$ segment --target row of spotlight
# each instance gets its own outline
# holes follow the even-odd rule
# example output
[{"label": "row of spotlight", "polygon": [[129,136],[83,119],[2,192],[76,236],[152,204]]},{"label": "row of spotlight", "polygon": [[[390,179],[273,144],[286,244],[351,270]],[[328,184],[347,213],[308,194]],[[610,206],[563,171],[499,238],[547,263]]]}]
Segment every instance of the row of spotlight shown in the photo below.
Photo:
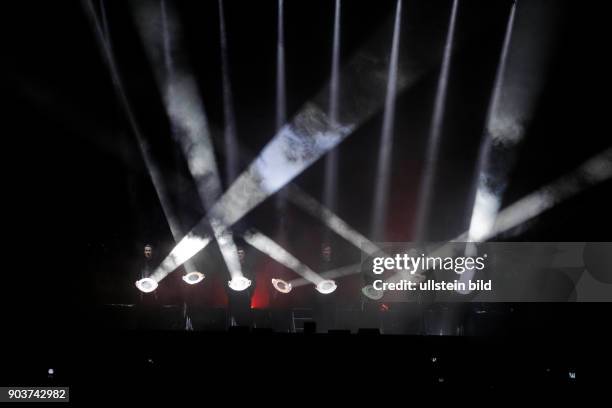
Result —
[{"label": "row of spotlight", "polygon": [[[251,280],[243,276],[237,276],[228,282],[228,286],[233,290],[238,291],[242,291],[250,287],[252,283]],[[136,287],[141,291],[145,293],[149,293],[155,291],[158,286],[158,282],[152,278],[143,278],[135,282]],[[315,287],[317,291],[323,294],[329,294],[335,291],[337,286],[334,280],[321,280]],[[274,288],[278,291],[285,294],[290,292],[293,288],[292,284],[281,279],[273,278],[271,282]],[[190,285],[194,285],[199,283],[206,277],[200,272],[195,271],[185,274],[182,278],[184,282]]]}]

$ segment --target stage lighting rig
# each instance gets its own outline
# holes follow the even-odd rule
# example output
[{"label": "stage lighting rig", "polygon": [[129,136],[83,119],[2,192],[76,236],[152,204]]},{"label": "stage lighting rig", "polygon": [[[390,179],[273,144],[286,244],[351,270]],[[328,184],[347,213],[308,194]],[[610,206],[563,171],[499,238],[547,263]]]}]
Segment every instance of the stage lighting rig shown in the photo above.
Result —
[{"label": "stage lighting rig", "polygon": [[251,280],[250,280],[243,276],[237,276],[232,279],[232,280],[228,282],[228,284],[230,288],[236,291],[242,291],[250,287],[252,283]]},{"label": "stage lighting rig", "polygon": [[372,285],[367,285],[362,288],[362,293],[367,297],[373,300],[380,300],[383,296],[384,295],[383,291],[375,289]]},{"label": "stage lighting rig", "polygon": [[283,280],[275,278],[271,280],[273,287],[278,291],[282,293],[288,293],[292,290],[292,286],[291,283],[289,283]]},{"label": "stage lighting rig", "polygon": [[205,278],[204,274],[201,273],[196,271],[194,271],[184,275],[182,278],[184,282],[190,285],[192,285],[196,284],[200,282]]},{"label": "stage lighting rig", "polygon": [[316,290],[323,294],[329,294],[335,291],[337,287],[335,281],[331,280],[324,280],[322,281],[316,285]]},{"label": "stage lighting rig", "polygon": [[155,291],[158,286],[158,282],[151,278],[144,278],[139,280],[138,280],[135,284],[137,288],[141,291],[145,293],[149,293]]}]

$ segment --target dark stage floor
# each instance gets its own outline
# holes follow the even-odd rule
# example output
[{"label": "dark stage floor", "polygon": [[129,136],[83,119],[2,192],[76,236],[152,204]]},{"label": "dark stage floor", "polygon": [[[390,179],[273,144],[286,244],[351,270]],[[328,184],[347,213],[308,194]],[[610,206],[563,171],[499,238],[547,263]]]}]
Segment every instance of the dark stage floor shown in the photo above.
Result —
[{"label": "dark stage floor", "polygon": [[[23,331],[10,337],[2,367],[2,383],[7,385],[70,386],[72,401],[91,401],[92,397],[110,401],[129,397],[138,400],[162,397],[187,397],[191,391],[227,396],[224,386],[240,390],[238,397],[256,393],[271,399],[277,390],[294,391],[301,395],[315,395],[318,387],[331,387],[341,393],[406,392],[407,387],[446,387],[484,391],[505,389],[572,390],[582,385],[594,386],[605,380],[604,356],[609,346],[609,336],[595,323],[604,319],[605,309],[601,304],[534,304],[517,306],[515,321],[507,320],[505,327],[489,328],[489,335],[440,336],[424,335],[378,335],[375,330],[338,331],[325,334],[281,333],[262,328],[233,327],[229,330],[207,331],[102,329],[99,321],[84,319],[82,325],[68,330]],[[55,371],[51,377],[47,372],[51,367]]]},{"label": "dark stage floor", "polygon": [[[296,390],[296,396],[317,393],[317,387],[333,387],[336,391],[353,393],[403,392],[412,387],[466,387],[483,391],[494,389],[572,386],[588,383],[597,378],[597,367],[590,364],[587,349],[575,346],[575,339],[558,337],[553,340],[530,336],[490,337],[414,336],[363,334],[280,334],[263,330],[237,331],[220,333],[149,331],[97,332],[65,341],[50,341],[25,356],[12,355],[13,364],[3,366],[3,376],[11,377],[5,385],[36,384],[40,385],[71,386],[71,401],[90,401],[94,395],[104,400],[131,397],[137,399],[178,395],[184,396],[191,390],[210,395],[220,393],[223,386],[235,386],[237,392],[258,392],[267,398],[273,398],[276,390]],[[48,374],[48,368],[54,368],[54,376]]]}]

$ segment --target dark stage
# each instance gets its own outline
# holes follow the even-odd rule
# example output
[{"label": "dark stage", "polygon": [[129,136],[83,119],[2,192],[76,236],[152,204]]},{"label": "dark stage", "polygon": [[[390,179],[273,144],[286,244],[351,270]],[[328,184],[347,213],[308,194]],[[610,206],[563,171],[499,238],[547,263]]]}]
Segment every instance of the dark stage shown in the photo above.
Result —
[{"label": "dark stage", "polygon": [[71,401],[113,400],[121,389],[137,401],[192,385],[197,398],[220,392],[219,384],[258,390],[292,389],[292,401],[325,386],[340,392],[382,393],[411,386],[463,388],[475,393],[512,387],[570,390],[599,382],[612,299],[612,144],[608,121],[609,63],[602,58],[607,30],[603,6],[551,0],[250,0],[91,0],[52,2],[26,0],[6,2],[3,12],[3,137],[7,159],[2,163],[6,181],[5,239],[2,328],[6,341],[0,386],[68,386]]}]

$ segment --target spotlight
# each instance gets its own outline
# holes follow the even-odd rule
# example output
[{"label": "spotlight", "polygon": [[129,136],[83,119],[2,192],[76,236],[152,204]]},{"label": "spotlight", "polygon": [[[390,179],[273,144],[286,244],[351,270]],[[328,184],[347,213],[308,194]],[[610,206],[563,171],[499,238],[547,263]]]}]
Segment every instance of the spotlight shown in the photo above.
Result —
[{"label": "spotlight", "polygon": [[236,291],[242,291],[246,289],[251,286],[252,281],[248,279],[243,276],[237,276],[232,279],[232,280],[228,282],[229,287],[232,289]]},{"label": "spotlight", "polygon": [[292,290],[292,286],[291,283],[289,283],[283,280],[279,279],[273,279],[271,280],[272,284],[276,290],[282,293],[288,293]]},{"label": "spotlight", "polygon": [[372,285],[367,285],[362,288],[362,293],[367,297],[373,300],[380,300],[383,296],[384,295],[383,291],[375,289]]},{"label": "spotlight", "polygon": [[182,277],[183,281],[190,285],[192,285],[196,284],[200,282],[206,277],[202,273],[195,271],[186,274]]},{"label": "spotlight", "polygon": [[331,280],[324,280],[317,284],[316,286],[316,290],[323,294],[329,294],[335,291],[337,287],[335,281]]},{"label": "spotlight", "polygon": [[154,291],[158,286],[158,282],[151,278],[144,278],[140,280],[139,280],[135,283],[137,288],[141,291],[145,293],[149,293]]},{"label": "spotlight", "polygon": [[[342,142],[359,127],[377,113],[384,102],[387,76],[380,61],[387,58],[387,53],[381,46],[381,41],[388,42],[387,35],[376,37],[360,50],[340,74],[340,89],[358,82],[357,93],[350,95],[350,101],[341,97],[338,103],[338,123],[332,123],[328,113],[329,86],[324,87],[315,97],[304,104],[302,109],[294,115],[292,119],[281,127],[259,154],[233,182],[190,232],[185,239],[180,241],[157,269],[155,273],[159,281],[206,246],[209,241],[196,246],[189,245],[189,238],[197,237],[208,230],[208,224],[215,220],[224,228],[230,228],[265,200],[280,190],[315,162]],[[417,58],[407,63],[403,60],[396,70],[396,93],[416,83],[429,66]],[[206,161],[202,156],[195,163]],[[198,122],[205,121],[200,114]],[[187,120],[188,128],[193,126]],[[176,107],[181,107],[179,102]]]},{"label": "spotlight", "polygon": [[397,0],[391,49],[389,60],[385,99],[383,115],[383,120],[379,147],[376,178],[377,182],[375,187],[374,200],[371,219],[372,225],[371,229],[374,239],[380,241],[384,233],[383,227],[386,223],[389,191],[390,187],[393,137],[394,133],[393,128],[394,123],[398,76],[398,63],[400,47],[401,17],[401,0]]},{"label": "spotlight", "polygon": [[322,280],[321,276],[316,273],[288,252],[272,239],[253,229],[251,229],[243,235],[245,240],[252,246],[270,257],[286,267],[294,271],[307,281],[314,283]]}]

